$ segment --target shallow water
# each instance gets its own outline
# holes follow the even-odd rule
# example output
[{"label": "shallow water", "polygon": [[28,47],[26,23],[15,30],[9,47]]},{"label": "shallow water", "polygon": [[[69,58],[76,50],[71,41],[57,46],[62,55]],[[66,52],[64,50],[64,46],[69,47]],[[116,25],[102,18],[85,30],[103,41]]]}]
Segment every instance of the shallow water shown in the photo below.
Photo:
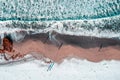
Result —
[{"label": "shallow water", "polygon": [[101,1],[95,0],[62,0],[22,0],[24,1],[18,0],[0,0],[0,5],[1,9],[0,14],[0,20],[14,20],[37,21],[56,20],[67,20],[86,19],[95,19],[99,18],[115,16],[120,14],[120,1],[118,0],[99,0]]},{"label": "shallow water", "polygon": [[96,0],[71,0],[73,1],[69,0],[22,0],[24,1],[18,0],[11,0],[13,1],[7,0],[0,0],[0,21],[1,19],[0,25],[1,35],[6,32],[6,33],[18,31],[22,30],[24,31],[36,33],[44,33],[49,32],[56,31],[62,34],[77,35],[88,36],[105,37],[112,38],[112,37],[116,38],[120,38],[120,14],[120,1],[118,0],[100,0],[99,2]]}]

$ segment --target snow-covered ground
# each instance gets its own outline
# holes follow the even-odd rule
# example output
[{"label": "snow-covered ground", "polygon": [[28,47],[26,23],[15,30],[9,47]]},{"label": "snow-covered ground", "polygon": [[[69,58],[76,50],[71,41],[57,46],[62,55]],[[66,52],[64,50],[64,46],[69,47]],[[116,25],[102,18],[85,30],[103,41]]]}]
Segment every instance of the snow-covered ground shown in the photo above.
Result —
[{"label": "snow-covered ground", "polygon": [[50,71],[48,68],[50,64],[47,64],[39,60],[34,60],[20,64],[17,64],[0,66],[0,80],[120,80],[120,61],[113,61],[115,60],[109,61],[103,61],[98,63],[90,62],[86,60],[80,60],[72,58],[71,60],[65,60],[60,64],[55,63]]}]

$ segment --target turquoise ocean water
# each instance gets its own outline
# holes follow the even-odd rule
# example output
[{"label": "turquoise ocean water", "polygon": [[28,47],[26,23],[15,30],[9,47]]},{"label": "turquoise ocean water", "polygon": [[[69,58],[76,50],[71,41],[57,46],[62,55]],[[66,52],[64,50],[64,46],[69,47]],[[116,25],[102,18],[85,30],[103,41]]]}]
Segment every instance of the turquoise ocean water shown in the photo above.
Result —
[{"label": "turquoise ocean water", "polygon": [[1,33],[12,31],[14,32],[15,31],[19,29],[28,31],[32,31],[36,33],[43,32],[53,31],[54,30],[60,33],[74,35],[84,35],[88,36],[107,37],[115,37],[119,38],[120,36],[120,0],[0,0],[0,30],[2,30]]}]

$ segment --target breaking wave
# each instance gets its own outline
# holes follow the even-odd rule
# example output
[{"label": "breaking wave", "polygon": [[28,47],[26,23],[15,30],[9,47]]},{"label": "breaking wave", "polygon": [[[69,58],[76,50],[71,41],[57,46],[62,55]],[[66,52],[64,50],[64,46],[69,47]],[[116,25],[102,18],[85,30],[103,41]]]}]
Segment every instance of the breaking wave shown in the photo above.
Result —
[{"label": "breaking wave", "polygon": [[0,24],[0,28],[1,34],[6,33],[10,33],[18,31],[25,31],[29,34],[30,33],[34,34],[37,33],[45,33],[55,31],[62,34],[76,35],[79,36],[79,35],[86,36],[104,37],[111,38],[119,38],[120,36],[120,17],[118,16],[114,16],[114,17],[98,19],[88,20],[72,20],[56,21],[33,21],[35,22],[31,21],[32,22],[28,21],[20,21],[16,20],[12,21],[1,21]]},{"label": "breaking wave", "polygon": [[0,21],[0,33],[2,37],[4,33],[9,33],[13,34],[14,38],[19,38],[14,36],[21,35],[13,32],[20,31],[25,31],[24,35],[26,34],[33,33],[31,34],[40,33],[45,33],[55,31],[62,34],[76,35],[101,37],[114,38],[120,38],[120,1],[118,0],[102,0],[98,2],[97,0],[89,0],[91,1],[85,0],[21,0],[0,0]]}]

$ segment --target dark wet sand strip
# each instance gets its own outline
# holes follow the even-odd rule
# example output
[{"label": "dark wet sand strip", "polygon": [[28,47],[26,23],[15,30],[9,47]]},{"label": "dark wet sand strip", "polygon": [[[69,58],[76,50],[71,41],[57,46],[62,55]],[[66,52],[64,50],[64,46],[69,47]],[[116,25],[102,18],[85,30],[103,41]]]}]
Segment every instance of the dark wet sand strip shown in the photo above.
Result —
[{"label": "dark wet sand strip", "polygon": [[[62,62],[64,58],[65,58],[75,57],[81,59],[86,59],[93,62],[98,62],[104,60],[120,60],[120,40],[116,39],[105,38],[101,38],[86,36],[78,36],[62,35],[55,32],[50,36],[47,35],[49,35],[48,33],[44,33],[36,34],[26,35],[26,36],[23,41],[18,43],[16,42],[14,42],[14,50],[15,48],[16,52],[20,52],[22,54],[28,54],[33,53],[31,54],[37,57],[38,57],[39,54],[49,58],[56,62]],[[34,53],[38,53],[38,56],[34,55]],[[8,53],[11,54],[13,53]]]}]

